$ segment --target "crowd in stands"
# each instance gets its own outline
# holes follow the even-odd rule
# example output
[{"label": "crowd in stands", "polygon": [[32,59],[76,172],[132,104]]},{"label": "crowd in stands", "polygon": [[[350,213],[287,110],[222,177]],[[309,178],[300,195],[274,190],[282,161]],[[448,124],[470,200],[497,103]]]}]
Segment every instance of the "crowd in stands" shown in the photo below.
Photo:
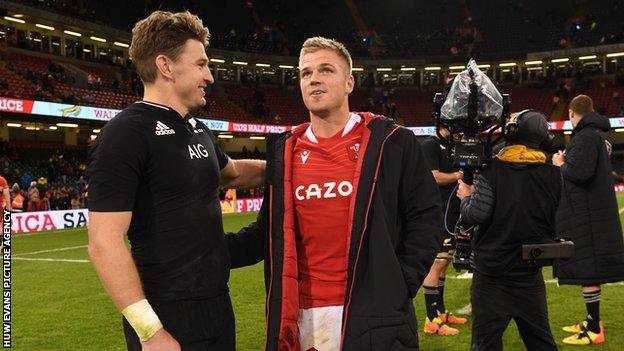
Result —
[{"label": "crowd in stands", "polygon": [[[75,75],[68,74],[64,66],[56,63],[51,59],[45,60],[37,66],[23,68],[13,59],[6,59],[4,69],[0,66],[0,96],[24,98],[78,105],[97,106],[108,108],[122,109],[139,99],[142,83],[131,70],[126,69],[124,76],[128,79],[122,82],[112,75],[104,79],[100,72],[85,70],[84,88],[77,87]],[[587,93],[594,97],[597,106],[609,115],[623,115],[624,67],[620,67],[613,74],[603,75],[602,71],[579,65],[569,65],[565,68],[549,65],[543,75],[530,79],[524,78],[521,84],[519,73],[492,78],[503,92],[513,92],[512,109],[537,108],[551,115],[565,104],[569,96],[579,93]],[[296,125],[306,120],[307,114],[301,100],[300,92],[296,84],[281,85],[263,80],[261,74],[253,75],[241,75],[241,83],[219,81],[207,91],[207,104],[204,111],[200,111],[200,117],[271,124]],[[351,108],[383,114],[407,125],[427,124],[431,113],[431,95],[443,87],[445,78],[432,83],[428,80],[423,89],[413,82],[417,77],[407,83],[401,79],[386,80],[372,73],[362,76],[362,84],[351,95]],[[538,104],[530,107],[521,101],[531,102],[528,96],[539,95]],[[543,97],[547,97],[545,102],[541,101]]]},{"label": "crowd in stands", "polygon": [[75,187],[46,187],[45,182],[43,185],[36,181],[32,181],[27,188],[17,183],[13,183],[10,189],[11,199],[11,203],[14,211],[25,212],[78,209],[87,208],[88,191],[86,189],[80,192],[79,188],[81,183],[85,183],[82,178],[82,182],[77,183]]},{"label": "crowd in stands", "polygon": [[83,208],[87,206],[88,187],[84,174],[86,166],[76,155],[65,154],[59,151],[52,152],[46,160],[32,155],[35,153],[41,154],[43,150],[33,150],[25,151],[12,147],[6,142],[0,140],[0,169],[10,188],[12,205],[15,210],[30,211],[61,210]]},{"label": "crowd in stands", "polygon": [[[498,45],[487,42],[496,41],[514,46],[507,52],[526,52],[527,39],[532,50],[539,51],[555,48],[566,48],[622,42],[624,38],[624,26],[619,25],[618,9],[624,9],[624,0],[583,2],[555,1],[540,3],[508,0],[495,3],[485,1],[425,2],[386,1],[382,2],[360,1],[355,4],[360,11],[352,12],[343,2],[321,1],[303,3],[284,0],[258,1],[252,0],[243,0],[227,9],[237,15],[238,21],[229,21],[223,24],[217,16],[207,15],[214,23],[213,47],[221,49],[282,55],[297,55],[301,43],[305,38],[315,35],[329,35],[345,43],[355,57],[388,58],[410,58],[428,56],[445,56],[449,59],[487,55],[493,57],[504,53],[496,51]],[[178,9],[179,5],[172,1],[149,2],[146,11],[163,8]],[[513,33],[506,33],[503,26],[507,24],[523,28],[527,36],[517,41]],[[215,12],[208,5],[192,4],[193,9],[200,13]],[[504,25],[491,25],[493,21]]]},{"label": "crowd in stands", "polygon": [[[383,2],[357,1],[351,9],[345,3],[328,0],[305,2],[282,0],[259,1],[253,0],[240,0],[224,3],[217,7],[210,3],[195,1],[186,3],[164,0],[152,0],[130,6],[123,1],[93,2],[82,0],[12,0],[60,14],[128,31],[136,21],[152,11],[164,9],[175,11],[187,9],[202,15],[212,32],[211,46],[219,49],[296,56],[302,41],[312,35],[329,35],[347,44],[354,57],[391,58],[410,58],[428,56],[445,56],[450,59],[484,56],[495,57],[512,52],[541,51],[557,48],[569,48],[623,42],[624,28],[617,13],[624,10],[624,0],[569,1],[559,0],[546,2],[509,0],[500,2],[474,1],[407,2],[400,0],[388,0]],[[519,29],[523,34],[522,38],[515,36]]]},{"label": "crowd in stands", "polygon": [[39,8],[48,11],[53,12],[67,16],[69,16],[92,22],[106,23],[106,21],[100,21],[96,13],[95,9],[90,1],[82,0],[12,0],[12,1]]},{"label": "crowd in stands", "polygon": [[[537,43],[556,49],[560,38],[565,42],[564,47],[601,44],[624,40],[624,26],[599,4],[580,2],[570,6],[560,1],[532,6],[523,2],[510,1],[491,4],[493,16],[489,22],[483,14],[488,5],[484,2],[434,3],[409,4],[396,0],[391,0],[383,6],[374,2],[358,2],[359,14],[341,2],[324,1],[300,4],[282,0],[260,1],[246,0],[239,2],[229,2],[209,14],[202,2],[189,3],[189,10],[204,14],[216,29],[212,31],[212,47],[241,51],[276,53],[296,56],[300,42],[316,30],[345,42],[354,56],[383,58],[398,57],[422,57],[423,53],[457,59],[487,52],[514,52],[505,38],[506,32],[497,27],[501,22],[513,26],[526,26],[525,32],[529,42],[536,31],[541,34]],[[143,84],[128,64],[110,63],[104,68],[75,65],[85,76],[76,76],[76,70],[69,71],[67,62],[60,64],[51,59],[28,57],[14,53],[9,56],[0,49],[0,95],[12,97],[121,109],[140,98]],[[513,93],[512,109],[537,108],[558,119],[569,96],[578,93],[588,93],[593,96],[599,109],[609,115],[623,115],[624,66],[606,76],[595,66],[586,66],[576,63],[563,68],[550,65],[543,75],[528,80],[524,72],[492,77],[504,92]],[[306,120],[307,116],[295,79],[288,78],[283,86],[272,77],[245,68],[240,71],[240,82],[234,83],[231,71],[222,74],[219,82],[209,88],[205,110],[200,112],[201,117],[272,124],[296,125]],[[446,77],[431,80],[427,74],[422,83],[416,73],[411,79],[382,78],[383,74],[370,72],[360,77],[362,83],[351,96],[351,107],[386,115],[409,125],[428,123],[431,110],[431,95],[442,88]],[[27,5],[46,6],[51,10],[90,20],[85,14],[93,12],[91,6],[101,6],[78,0],[69,1],[22,0]],[[164,1],[148,1],[140,14],[124,11],[119,20],[128,15],[126,26],[130,26],[134,18],[157,9],[177,10],[180,3]],[[226,31],[216,15],[223,11],[241,14],[240,18],[227,24]],[[624,0],[617,0],[611,4],[616,8],[624,8]],[[408,13],[418,20],[407,21],[404,17]],[[392,17],[388,8],[395,9]]]}]

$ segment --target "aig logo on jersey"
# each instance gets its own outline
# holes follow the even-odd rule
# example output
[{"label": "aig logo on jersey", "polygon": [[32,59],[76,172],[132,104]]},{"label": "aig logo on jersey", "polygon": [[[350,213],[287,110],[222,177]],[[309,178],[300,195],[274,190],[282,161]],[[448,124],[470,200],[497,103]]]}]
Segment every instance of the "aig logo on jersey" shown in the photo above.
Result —
[{"label": "aig logo on jersey", "polygon": [[191,161],[193,159],[208,158],[209,154],[204,145],[200,144],[195,144],[197,145],[188,145],[188,149]]},{"label": "aig logo on jersey", "polygon": [[313,183],[307,186],[301,185],[296,187],[295,194],[296,199],[302,201],[302,200],[317,199],[324,199],[335,198],[338,196],[346,197],[351,195],[353,190],[353,186],[350,182],[345,180],[337,184],[334,182],[329,182],[325,183],[321,186]]}]

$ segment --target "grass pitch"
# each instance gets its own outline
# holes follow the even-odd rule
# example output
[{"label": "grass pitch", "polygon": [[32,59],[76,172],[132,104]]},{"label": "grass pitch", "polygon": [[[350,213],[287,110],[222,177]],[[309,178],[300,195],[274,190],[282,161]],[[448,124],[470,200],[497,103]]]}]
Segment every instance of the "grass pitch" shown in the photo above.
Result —
[{"label": "grass pitch", "polygon": [[[19,350],[125,350],[120,314],[116,310],[101,285],[88,257],[86,228],[53,232],[14,235],[12,242],[13,254],[12,289],[12,348]],[[255,266],[232,271],[230,285],[237,326],[237,350],[261,350],[264,343],[264,287],[261,263]],[[559,287],[551,280],[552,276],[550,269],[545,269],[544,276],[547,281],[548,304],[551,326],[560,350],[576,350],[580,348],[563,346],[560,341],[568,334],[560,330],[562,326],[580,321],[585,315],[585,307],[579,287],[564,286]],[[601,316],[605,322],[606,341],[603,345],[587,347],[587,349],[617,351],[624,350],[624,284],[619,283],[602,287]],[[468,350],[470,343],[470,323],[459,327],[460,335],[453,337],[444,337],[425,335],[419,330],[421,350]],[[447,308],[455,310],[469,304],[470,280],[457,278],[457,273],[449,268],[445,292]],[[235,231],[255,219],[255,214],[224,215],[225,231]],[[504,336],[505,350],[525,350],[513,321]],[[422,291],[414,300],[420,327],[425,315]],[[624,195],[617,194],[620,208],[624,207]]]}]

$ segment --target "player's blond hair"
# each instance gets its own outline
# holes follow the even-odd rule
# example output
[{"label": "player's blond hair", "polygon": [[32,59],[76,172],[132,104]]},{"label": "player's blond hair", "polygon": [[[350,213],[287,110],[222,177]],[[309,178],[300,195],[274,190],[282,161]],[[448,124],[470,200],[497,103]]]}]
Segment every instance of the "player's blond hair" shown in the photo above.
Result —
[{"label": "player's blond hair", "polygon": [[352,59],[350,54],[347,48],[343,44],[336,40],[318,36],[316,37],[308,38],[303,44],[300,52],[299,61],[300,62],[305,54],[312,53],[321,50],[326,49],[331,50],[335,52],[342,58],[346,61],[350,73],[352,69]]},{"label": "player's blond hair", "polygon": [[146,18],[136,23],[132,31],[132,40],[129,49],[129,56],[136,68],[138,75],[145,84],[153,83],[157,76],[157,69],[154,58],[162,54],[175,61],[180,55],[187,40],[192,39],[198,40],[205,46],[209,44],[210,34],[208,28],[204,27],[202,20],[197,16],[187,11],[174,13],[165,11],[155,11]]}]

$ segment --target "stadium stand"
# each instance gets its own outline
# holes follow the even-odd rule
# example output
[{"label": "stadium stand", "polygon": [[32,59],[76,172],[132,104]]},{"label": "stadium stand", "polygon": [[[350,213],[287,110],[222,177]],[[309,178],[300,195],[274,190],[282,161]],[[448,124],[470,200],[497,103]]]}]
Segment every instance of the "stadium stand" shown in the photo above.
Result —
[{"label": "stadium stand", "polygon": [[[621,42],[624,38],[624,31],[613,8],[624,8],[624,0],[568,3],[562,0],[543,2],[459,2],[457,6],[446,3],[391,0],[382,3],[370,1],[326,1],[297,3],[282,0],[264,1],[246,0],[226,3],[218,7],[200,2],[185,4],[185,8],[203,14],[212,32],[211,47],[225,50],[283,55],[294,59],[301,41],[312,35],[332,36],[346,43],[355,58],[418,58],[428,62],[462,62],[472,55],[482,60],[523,58],[530,52]],[[8,29],[2,38],[6,43],[0,51],[5,64],[0,67],[0,92],[7,96],[120,109],[141,98],[141,85],[131,68],[120,61],[89,57],[82,60],[40,52],[42,47]],[[563,106],[569,94],[584,92],[592,94],[600,107],[608,116],[622,113],[623,68],[607,74],[595,67],[569,63],[566,67],[549,65],[543,77],[519,77],[527,72],[509,74],[499,80],[501,90],[512,94],[512,109],[537,108],[560,120]],[[221,69],[227,71],[209,91],[207,107],[200,114],[208,118],[280,124],[299,124],[307,119],[307,113],[301,101],[295,84],[283,83],[277,78],[254,75],[250,69],[241,69],[239,79],[230,67]],[[428,76],[423,83],[416,75],[406,84],[370,73],[351,96],[351,106],[355,109],[365,108],[370,97],[369,110],[390,115],[408,125],[420,125],[429,123],[432,92],[440,91],[444,77],[438,77],[431,85]],[[172,10],[182,9],[181,3],[170,1],[146,2],[144,9],[117,0],[112,3],[20,0],[16,2],[71,16],[92,22],[126,30],[141,16],[160,7]],[[385,89],[394,91],[389,102],[382,96]]]}]

